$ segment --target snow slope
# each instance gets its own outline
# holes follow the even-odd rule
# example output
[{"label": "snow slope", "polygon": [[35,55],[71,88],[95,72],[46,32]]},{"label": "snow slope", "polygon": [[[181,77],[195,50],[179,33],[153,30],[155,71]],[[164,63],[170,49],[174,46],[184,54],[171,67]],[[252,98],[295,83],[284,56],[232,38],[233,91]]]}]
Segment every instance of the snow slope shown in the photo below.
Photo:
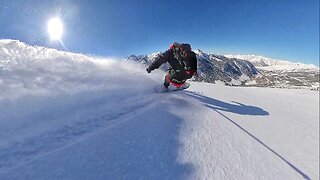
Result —
[{"label": "snow slope", "polygon": [[191,82],[191,86],[187,91],[159,94],[153,92],[153,86],[162,82],[163,72],[157,71],[147,74],[143,65],[58,51],[42,47],[32,47],[18,41],[8,40],[0,40],[0,179],[319,179],[319,91],[258,88],[243,88],[227,87],[222,85]]}]

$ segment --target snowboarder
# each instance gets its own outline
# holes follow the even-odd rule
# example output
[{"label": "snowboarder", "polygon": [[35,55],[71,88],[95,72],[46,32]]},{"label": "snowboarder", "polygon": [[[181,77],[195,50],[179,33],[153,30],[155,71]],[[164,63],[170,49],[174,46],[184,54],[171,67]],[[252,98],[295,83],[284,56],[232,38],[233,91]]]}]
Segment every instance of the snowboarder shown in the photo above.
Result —
[{"label": "snowboarder", "polygon": [[197,71],[197,62],[196,55],[191,49],[191,48],[190,44],[187,44],[174,42],[167,51],[166,51],[156,58],[146,70],[149,74],[152,70],[154,70],[158,68],[163,64],[168,62],[169,66],[168,73],[165,77],[164,82],[164,88],[166,89],[168,88],[170,84],[178,88],[184,85],[187,79],[189,79],[194,75],[196,75]]}]

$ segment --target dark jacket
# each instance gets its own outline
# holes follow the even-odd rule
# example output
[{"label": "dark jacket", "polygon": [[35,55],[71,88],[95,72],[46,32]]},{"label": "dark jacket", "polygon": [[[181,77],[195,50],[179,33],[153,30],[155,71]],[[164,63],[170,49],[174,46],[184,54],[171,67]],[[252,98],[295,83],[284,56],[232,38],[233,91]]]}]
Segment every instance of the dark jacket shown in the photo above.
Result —
[{"label": "dark jacket", "polygon": [[169,69],[169,73],[172,77],[173,78],[179,80],[185,80],[190,78],[196,73],[197,69],[197,62],[196,55],[193,51],[189,51],[185,52],[186,56],[182,57],[180,53],[175,51],[174,49],[169,49],[163,53],[154,60],[148,68],[151,71],[158,68],[163,64],[167,62],[168,62],[170,67]]}]

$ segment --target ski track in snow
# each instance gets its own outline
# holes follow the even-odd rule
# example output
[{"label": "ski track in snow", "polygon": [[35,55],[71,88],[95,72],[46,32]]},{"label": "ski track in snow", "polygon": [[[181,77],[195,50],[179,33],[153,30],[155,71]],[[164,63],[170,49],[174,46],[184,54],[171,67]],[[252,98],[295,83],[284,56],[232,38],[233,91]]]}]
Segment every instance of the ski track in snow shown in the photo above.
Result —
[{"label": "ski track in snow", "polygon": [[123,106],[118,105],[119,109],[111,108],[113,109],[104,109],[108,113],[101,114],[99,118],[95,116],[70,125],[65,125],[62,127],[53,131],[50,131],[37,137],[33,137],[25,139],[21,142],[15,142],[4,147],[0,147],[0,172],[5,171],[15,166],[19,166],[25,162],[41,157],[47,153],[54,151],[63,147],[74,143],[88,136],[93,133],[96,133],[107,128],[112,128],[138,114],[140,114],[157,105],[157,94],[150,97],[141,97],[135,98],[135,97],[122,101],[121,104],[128,104]]}]

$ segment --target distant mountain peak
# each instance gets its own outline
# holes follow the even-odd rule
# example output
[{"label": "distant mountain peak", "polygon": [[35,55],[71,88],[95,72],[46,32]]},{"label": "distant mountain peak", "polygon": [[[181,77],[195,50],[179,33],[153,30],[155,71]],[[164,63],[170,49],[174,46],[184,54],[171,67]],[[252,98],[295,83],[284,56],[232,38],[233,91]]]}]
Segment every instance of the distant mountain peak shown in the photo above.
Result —
[{"label": "distant mountain peak", "polygon": [[199,49],[195,49],[194,52],[197,54],[204,54],[204,52]]}]

